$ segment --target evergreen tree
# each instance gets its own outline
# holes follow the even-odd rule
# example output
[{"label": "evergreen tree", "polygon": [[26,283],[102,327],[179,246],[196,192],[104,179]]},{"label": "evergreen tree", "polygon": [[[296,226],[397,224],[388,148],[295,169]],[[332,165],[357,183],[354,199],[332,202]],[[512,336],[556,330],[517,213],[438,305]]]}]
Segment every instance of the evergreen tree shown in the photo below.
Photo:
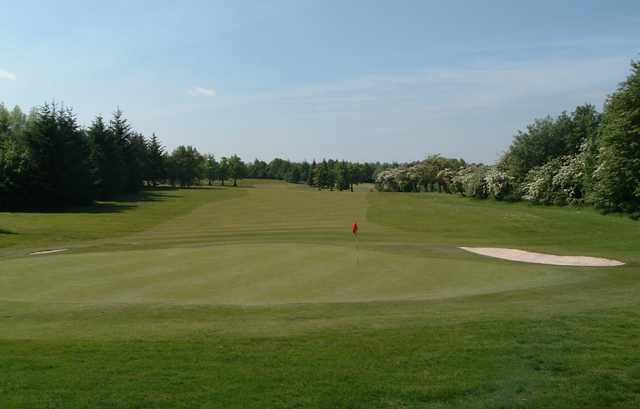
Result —
[{"label": "evergreen tree", "polygon": [[29,176],[30,205],[35,207],[60,208],[70,205],[90,204],[94,197],[92,174],[89,161],[89,147],[87,139],[79,127],[75,116],[70,109],[58,107],[54,104],[45,104],[37,113],[34,119],[26,130],[26,141],[30,155]]},{"label": "evergreen tree", "polygon": [[350,171],[348,165],[345,161],[336,163],[335,170],[336,188],[341,191],[350,189],[351,185],[351,178]]},{"label": "evergreen tree", "polygon": [[315,176],[317,165],[315,160],[314,159],[309,168],[309,170],[306,181],[307,185],[312,186],[315,184]]},{"label": "evergreen tree", "polygon": [[113,176],[114,168],[114,158],[119,150],[118,145],[113,143],[113,139],[110,134],[105,125],[102,117],[98,116],[89,128],[87,132],[90,149],[90,159],[96,192],[98,198],[105,199],[112,197],[118,193],[119,187],[113,185],[115,177]]},{"label": "evergreen tree", "polygon": [[125,160],[127,164],[127,184],[125,187],[126,192],[131,193],[139,192],[143,188],[145,176],[148,172],[148,166],[147,147],[145,139],[142,134],[131,132],[129,136],[125,151]]},{"label": "evergreen tree", "polygon": [[109,179],[106,183],[108,187],[107,192],[109,198],[123,193],[126,189],[129,183],[128,178],[128,168],[127,159],[125,155],[129,141],[131,129],[123,115],[122,111],[118,108],[110,121],[108,129],[109,141],[108,143],[110,160]]},{"label": "evergreen tree", "polygon": [[147,158],[148,162],[147,171],[145,179],[153,186],[157,186],[160,181],[166,179],[166,155],[164,146],[160,142],[154,132],[147,144]]},{"label": "evergreen tree", "polygon": [[300,173],[299,182],[306,183],[308,182],[309,178],[310,169],[310,165],[305,159],[300,166]]},{"label": "evergreen tree", "polygon": [[316,167],[314,174],[314,185],[318,187],[319,191],[325,188],[332,190],[334,186],[334,177],[332,169],[331,169],[328,161],[324,160]]}]

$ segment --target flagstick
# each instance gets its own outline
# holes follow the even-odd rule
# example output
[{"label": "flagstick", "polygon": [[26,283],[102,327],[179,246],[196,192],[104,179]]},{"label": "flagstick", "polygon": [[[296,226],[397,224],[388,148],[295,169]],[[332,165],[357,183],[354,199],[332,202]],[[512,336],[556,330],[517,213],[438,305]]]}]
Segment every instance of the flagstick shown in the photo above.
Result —
[{"label": "flagstick", "polygon": [[358,266],[359,262],[359,242],[357,233],[354,234],[354,235],[356,246],[356,263]]}]

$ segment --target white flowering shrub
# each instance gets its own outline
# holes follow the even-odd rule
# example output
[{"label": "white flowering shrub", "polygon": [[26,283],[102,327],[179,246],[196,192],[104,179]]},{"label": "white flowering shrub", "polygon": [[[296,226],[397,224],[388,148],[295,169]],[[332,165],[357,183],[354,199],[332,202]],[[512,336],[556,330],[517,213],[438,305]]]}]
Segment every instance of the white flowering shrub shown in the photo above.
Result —
[{"label": "white flowering shrub", "polygon": [[464,196],[480,198],[483,199],[488,197],[489,195],[488,187],[486,183],[485,176],[487,172],[487,167],[483,166],[469,166],[459,170],[454,177],[452,183],[454,192],[459,193]]},{"label": "white flowering shrub", "polygon": [[457,170],[466,165],[462,159],[449,159],[436,155],[431,155],[424,160],[399,167],[385,170],[376,175],[375,181],[376,189],[380,191],[392,191],[415,192],[421,191],[432,192],[450,192],[452,183]]},{"label": "white flowering shrub", "polygon": [[513,178],[502,172],[495,167],[489,168],[484,176],[486,189],[487,189],[487,195],[497,200],[503,200],[511,196],[514,191]]},{"label": "white flowering shrub", "polygon": [[419,177],[415,170],[411,167],[401,167],[386,170],[381,172],[376,176],[375,183],[376,188],[378,191],[391,192],[404,192],[417,191],[418,187]]},{"label": "white flowering shrub", "polygon": [[524,198],[534,203],[563,205],[570,204],[574,205],[583,203],[584,199],[584,178],[585,168],[583,154],[579,154],[574,156],[566,156],[552,160],[541,166],[530,170],[521,188]]},{"label": "white flowering shrub", "polygon": [[585,164],[582,155],[577,155],[563,158],[563,164],[554,176],[552,182],[553,189],[556,196],[554,202],[560,204],[569,204],[573,205],[582,204],[584,200],[584,188]]},{"label": "white flowering shrub", "polygon": [[447,168],[442,170],[438,172],[437,177],[437,182],[443,191],[447,193],[453,193],[453,181],[456,175],[456,171]]},{"label": "white flowering shrub", "polygon": [[523,198],[537,204],[552,204],[554,199],[553,190],[553,179],[561,166],[561,162],[557,159],[550,161],[543,165],[532,169],[528,172],[526,177],[521,187]]},{"label": "white flowering shrub", "polygon": [[396,177],[396,169],[391,169],[389,170],[385,170],[378,173],[375,179],[375,186],[378,191],[389,192],[396,192],[400,191],[400,187]]}]

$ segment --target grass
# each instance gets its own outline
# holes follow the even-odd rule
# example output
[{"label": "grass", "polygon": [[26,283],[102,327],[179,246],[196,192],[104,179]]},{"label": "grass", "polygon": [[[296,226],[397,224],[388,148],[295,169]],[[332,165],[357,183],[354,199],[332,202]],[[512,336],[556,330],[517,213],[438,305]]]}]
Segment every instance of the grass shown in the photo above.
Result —
[{"label": "grass", "polygon": [[[640,282],[638,275],[640,232],[637,222],[617,216],[602,216],[588,209],[549,208],[471,200],[439,194],[389,194],[369,192],[321,192],[300,186],[264,181],[245,181],[242,187],[147,192],[145,200],[104,203],[94,208],[54,214],[0,213],[0,242],[0,408],[351,407],[426,408],[640,408]],[[627,265],[614,268],[574,268],[521,264],[471,255],[457,249],[460,245],[507,246],[561,254],[592,255],[622,259]],[[30,257],[32,250],[69,248],[65,253]],[[349,229],[354,219],[361,225],[358,251]]]}]

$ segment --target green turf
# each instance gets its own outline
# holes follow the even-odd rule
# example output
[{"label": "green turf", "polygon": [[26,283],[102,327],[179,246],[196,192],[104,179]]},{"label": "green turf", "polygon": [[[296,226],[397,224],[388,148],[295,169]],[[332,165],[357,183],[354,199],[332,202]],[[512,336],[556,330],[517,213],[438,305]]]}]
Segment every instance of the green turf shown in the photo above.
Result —
[{"label": "green turf", "polygon": [[[142,199],[98,204],[95,208],[58,213],[0,213],[0,408],[292,407],[487,408],[640,408],[640,293],[639,264],[640,224],[619,216],[602,216],[591,210],[545,207],[471,200],[448,195],[374,193],[365,185],[356,192],[320,192],[306,187],[266,181],[245,181],[241,187],[148,191]],[[470,255],[456,248],[463,245],[505,246],[564,254],[616,257],[628,264],[614,268],[574,268],[523,264]],[[65,253],[31,256],[32,251],[68,248]],[[361,225],[357,245],[349,230],[354,219]]]}]

